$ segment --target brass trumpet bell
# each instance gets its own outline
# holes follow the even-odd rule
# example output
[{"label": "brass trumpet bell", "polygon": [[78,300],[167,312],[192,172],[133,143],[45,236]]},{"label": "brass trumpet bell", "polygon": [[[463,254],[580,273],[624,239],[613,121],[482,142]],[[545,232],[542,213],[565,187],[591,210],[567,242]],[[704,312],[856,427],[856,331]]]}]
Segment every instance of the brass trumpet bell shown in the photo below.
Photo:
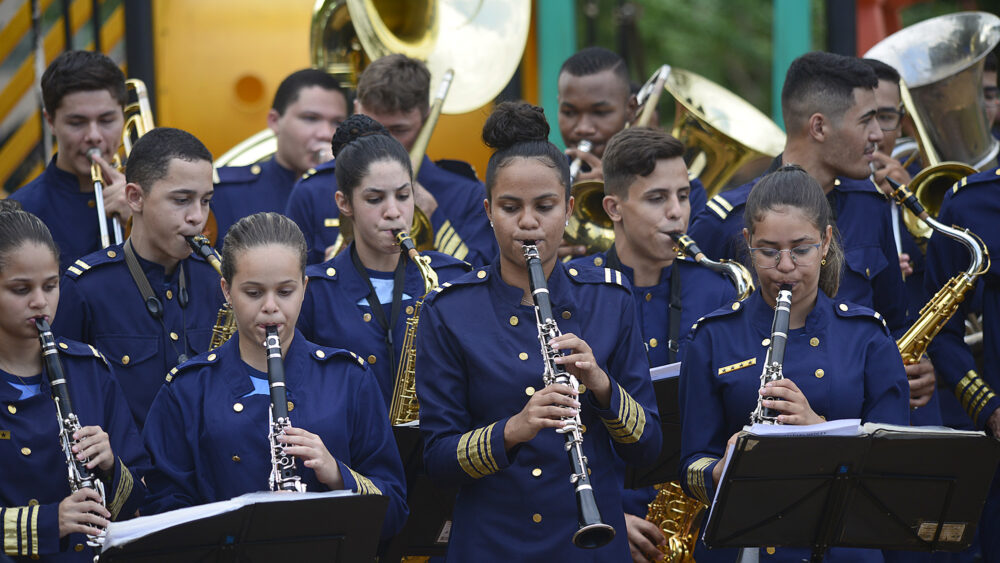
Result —
[{"label": "brass trumpet bell", "polygon": [[736,171],[746,164],[761,157],[776,157],[784,148],[786,135],[771,119],[734,93],[693,72],[673,67],[663,86],[676,100],[676,112],[672,134],[685,145],[684,159],[691,177],[701,179],[710,199],[723,188]]},{"label": "brass trumpet bell", "polygon": [[596,180],[576,182],[572,187],[572,192],[575,202],[574,209],[564,233],[564,240],[571,245],[581,245],[586,247],[588,254],[607,251],[613,243],[615,236],[612,222],[603,207],[604,191],[604,182]]}]

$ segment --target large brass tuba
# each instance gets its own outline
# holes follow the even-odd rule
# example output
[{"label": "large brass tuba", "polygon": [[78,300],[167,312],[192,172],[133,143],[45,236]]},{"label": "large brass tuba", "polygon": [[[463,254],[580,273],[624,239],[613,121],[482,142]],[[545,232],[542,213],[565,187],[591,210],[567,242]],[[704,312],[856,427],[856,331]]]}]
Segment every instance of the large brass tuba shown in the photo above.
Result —
[{"label": "large brass tuba", "polygon": [[[898,70],[901,76],[901,97],[907,112],[913,121],[920,154],[925,168],[907,185],[931,216],[936,216],[945,192],[957,181],[994,161],[1000,151],[1000,144],[992,136],[985,118],[986,109],[982,89],[982,78],[985,56],[1000,43],[1000,17],[983,12],[963,12],[929,19],[901,30],[881,41],[866,53],[865,57],[880,60]],[[904,217],[908,228],[917,236],[926,238],[931,235],[932,228],[906,210]]]}]

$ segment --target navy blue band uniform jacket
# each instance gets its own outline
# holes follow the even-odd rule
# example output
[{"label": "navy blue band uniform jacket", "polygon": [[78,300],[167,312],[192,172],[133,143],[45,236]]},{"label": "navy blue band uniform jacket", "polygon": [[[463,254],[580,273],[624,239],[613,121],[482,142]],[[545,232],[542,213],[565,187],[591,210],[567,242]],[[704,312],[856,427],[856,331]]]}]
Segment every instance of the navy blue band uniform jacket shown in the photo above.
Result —
[{"label": "navy blue band uniform jacket", "polygon": [[193,255],[182,261],[187,295],[187,306],[181,306],[180,263],[169,277],[161,265],[136,257],[163,309],[162,324],[149,313],[141,293],[129,272],[121,245],[114,245],[75,261],[61,278],[59,313],[53,324],[54,334],[92,344],[103,353],[113,365],[137,424],[140,428],[151,403],[167,372],[179,363],[178,358],[182,354],[189,358],[208,349],[219,309],[224,302],[217,272],[204,260]]},{"label": "navy blue band uniform jacket", "polygon": [[[151,500],[142,510],[145,515],[179,508],[225,500],[250,492],[268,490],[271,467],[269,432],[270,394],[255,393],[249,369],[240,356],[237,335],[222,346],[173,369],[153,404],[142,434],[155,467],[146,478]],[[345,490],[386,496],[390,501],[383,527],[383,537],[388,538],[401,528],[407,515],[403,469],[381,397],[364,364],[354,353],[310,343],[297,332],[284,358],[289,415],[292,425],[318,435],[339,466]],[[329,490],[301,460],[296,461],[297,470],[309,492]]]},{"label": "navy blue band uniform jacket", "polygon": [[260,212],[269,212],[284,213],[291,192],[297,178],[295,172],[282,167],[274,157],[266,161],[245,166],[218,168],[211,208],[215,218],[218,231],[217,247],[222,248],[225,235],[232,225],[242,218]]},{"label": "navy blue band uniform jacket", "polygon": [[[746,425],[756,405],[765,356],[769,343],[774,312],[757,291],[745,300],[717,310],[698,322],[682,350],[679,396],[682,421],[681,482],[688,495],[710,504],[716,492],[711,470],[723,456],[728,439]],[[819,289],[816,302],[803,327],[789,331],[783,366],[784,377],[795,382],[815,413],[828,420],[858,418],[864,421],[909,425],[909,387],[899,352],[881,316],[870,309],[828,297]],[[880,550],[831,550],[829,561],[883,561]],[[760,551],[761,561],[800,561],[809,558],[808,550],[780,548]],[[699,562],[734,561],[738,550],[706,550],[700,540],[695,557]]]},{"label": "navy blue band uniform jacket", "polygon": [[[63,272],[77,259],[100,249],[101,245],[99,222],[97,216],[94,191],[82,192],[77,175],[60,169],[56,165],[56,156],[53,157],[42,174],[10,195],[10,199],[19,202],[23,208],[39,217],[49,229],[60,251],[60,268]],[[112,221],[107,219],[109,237],[113,237]]]},{"label": "navy blue band uniform jacket", "polygon": [[[984,373],[978,373],[973,355],[964,342],[965,328],[964,320],[974,309],[970,302],[976,301],[971,290],[956,312],[931,343],[929,351],[938,375],[954,393],[963,408],[976,427],[982,429],[993,412],[1000,407],[1000,370],[997,366],[1000,359],[1000,275],[997,264],[993,264],[987,273],[980,277],[974,290],[982,293],[981,303],[983,318],[983,359]],[[983,240],[995,262],[1000,254],[1000,230],[997,225],[1000,215],[1000,168],[966,177],[945,193],[938,219],[941,223],[970,231]],[[959,243],[947,237],[934,234],[928,242],[925,286],[929,295],[936,293],[952,278],[968,268],[970,261],[969,252]]]},{"label": "navy blue band uniform jacket", "polygon": [[[436,250],[477,266],[489,263],[497,253],[496,241],[484,209],[485,187],[476,179],[447,170],[425,156],[416,180],[427,189],[437,201],[438,207],[429,218],[434,230],[434,246]],[[337,188],[334,160],[323,164],[303,176],[292,191],[285,214],[297,223],[305,236],[308,249],[308,264],[323,262],[325,250],[336,242],[339,232],[339,213],[334,197]]]},{"label": "navy blue band uniform jacket", "polygon": [[[0,519],[3,531],[3,553],[18,561],[93,561],[94,553],[86,544],[86,535],[77,533],[59,538],[58,504],[71,494],[67,478],[67,465],[59,435],[60,428],[47,377],[44,373],[31,378],[17,378],[4,373],[0,379],[0,475]],[[143,502],[147,491],[141,480],[149,469],[149,460],[121,391],[106,360],[91,346],[57,337],[57,344],[72,404],[82,427],[97,425],[107,432],[115,458],[113,467],[104,478],[106,505],[114,520],[130,518]],[[7,381],[41,384],[40,392],[24,399],[21,392]]]},{"label": "navy blue band uniform jacket", "polygon": [[603,521],[617,529],[614,541],[601,549],[585,550],[574,547],[571,538],[578,528],[576,502],[564,437],[551,429],[541,430],[536,437],[505,452],[503,436],[507,420],[521,411],[535,390],[543,389],[543,368],[534,307],[521,305],[522,291],[503,282],[496,262],[441,286],[424,302],[418,334],[416,381],[421,408],[420,423],[425,440],[424,462],[429,477],[444,485],[459,486],[447,561],[630,561],[622,504],[622,479],[615,459],[637,464],[652,464],[659,452],[662,440],[659,419],[631,293],[619,272],[602,268],[567,266],[558,262],[547,282],[555,316],[562,334],[574,333],[589,344],[599,365],[610,376],[611,396],[609,408],[601,409],[587,390],[580,395],[584,453],[588,458],[594,492]]},{"label": "navy blue band uniform jacket", "polygon": [[[380,388],[387,410],[391,404],[396,372],[390,365],[385,331],[374,316],[366,298],[369,293],[368,282],[361,277],[351,260],[353,244],[332,259],[321,264],[308,266],[306,272],[309,282],[297,326],[309,341],[353,351],[366,361]],[[392,328],[392,334],[395,363],[399,365],[406,328],[406,320],[414,316],[416,302],[422,297],[425,287],[418,267],[407,257],[404,288],[404,295],[410,297],[401,301],[398,321]],[[466,263],[438,252],[428,251],[420,254],[431,258],[431,266],[437,274],[440,284],[461,276],[472,268]],[[383,309],[386,320],[391,318],[391,305],[384,304]]]},{"label": "navy blue band uniform jacket", "polygon": [[[828,194],[845,256],[845,264],[837,297],[844,300],[873,309],[883,315],[890,330],[898,339],[906,330],[907,300],[892,230],[891,213],[885,197],[869,179],[857,180],[838,178],[832,191]],[[723,258],[744,260],[747,256],[747,246],[742,233],[744,227],[743,216],[747,197],[759,178],[752,182],[713,197],[699,215],[693,219],[688,232],[708,257],[716,260]]]}]

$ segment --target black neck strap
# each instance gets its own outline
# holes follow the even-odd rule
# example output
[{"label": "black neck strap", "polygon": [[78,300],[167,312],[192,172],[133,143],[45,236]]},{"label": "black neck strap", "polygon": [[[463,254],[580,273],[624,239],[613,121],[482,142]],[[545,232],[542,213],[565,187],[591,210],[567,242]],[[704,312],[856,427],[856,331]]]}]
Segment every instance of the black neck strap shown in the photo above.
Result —
[{"label": "black neck strap", "polygon": [[352,262],[360,277],[367,283],[369,290],[366,299],[374,317],[385,332],[385,342],[390,365],[391,373],[395,374],[396,368],[396,362],[394,353],[393,330],[396,325],[400,312],[405,279],[406,259],[401,253],[394,272],[394,280],[390,318],[386,319],[384,310],[368,274],[367,270],[358,255],[355,246],[351,244],[350,253]]},{"label": "black neck strap", "polygon": [[[682,307],[680,269],[676,264],[682,258],[678,256],[672,265],[669,309],[668,318],[669,327],[668,332],[669,363],[677,362],[677,355],[679,348],[679,337]],[[607,267],[618,271],[622,271],[622,264],[617,254],[616,248],[613,243],[606,253],[606,258],[605,262]]]},{"label": "black neck strap", "polygon": [[[123,245],[126,264],[133,280],[142,295],[147,312],[160,323],[164,333],[168,332],[163,319],[163,304],[153,290],[147,278],[140,265],[130,239]],[[187,360],[186,319],[184,315],[184,311],[189,301],[184,270],[184,264],[181,260],[178,267],[178,302],[182,311],[182,330],[184,342],[184,352],[179,351],[173,339],[169,339],[180,364]]]}]

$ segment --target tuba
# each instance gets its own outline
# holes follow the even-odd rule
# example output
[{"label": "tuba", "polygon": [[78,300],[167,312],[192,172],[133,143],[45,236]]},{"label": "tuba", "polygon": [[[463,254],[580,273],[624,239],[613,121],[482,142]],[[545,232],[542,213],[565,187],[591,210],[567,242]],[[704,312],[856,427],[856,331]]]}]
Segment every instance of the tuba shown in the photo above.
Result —
[{"label": "tuba", "polygon": [[[226,302],[219,309],[216,322],[213,326],[209,349],[216,349],[230,339],[237,330],[234,312],[230,303]],[[186,240],[195,253],[210,263],[220,276],[222,277],[221,260],[205,235],[198,235],[193,237],[186,237]]]},{"label": "tuba", "polygon": [[419,418],[419,404],[415,387],[416,337],[419,320],[419,315],[423,300],[438,284],[437,274],[430,266],[430,257],[420,255],[413,241],[407,233],[401,231],[394,233],[402,252],[417,266],[424,283],[425,292],[422,298],[415,303],[413,315],[406,322],[406,329],[401,351],[401,359],[398,365],[389,413],[390,424],[394,425],[410,423]]},{"label": "tuba", "polygon": [[[909,188],[931,216],[936,216],[946,191],[957,181],[994,161],[1000,151],[1000,143],[993,138],[985,119],[985,103],[981,87],[985,56],[1000,43],[1000,17],[983,12],[962,12],[929,19],[901,30],[884,39],[866,53],[865,57],[879,60],[897,69],[901,75],[900,88],[902,101],[915,126],[916,134],[916,147],[926,167],[910,181]],[[921,238],[929,237],[933,229],[907,209],[903,218],[910,232]]]}]

